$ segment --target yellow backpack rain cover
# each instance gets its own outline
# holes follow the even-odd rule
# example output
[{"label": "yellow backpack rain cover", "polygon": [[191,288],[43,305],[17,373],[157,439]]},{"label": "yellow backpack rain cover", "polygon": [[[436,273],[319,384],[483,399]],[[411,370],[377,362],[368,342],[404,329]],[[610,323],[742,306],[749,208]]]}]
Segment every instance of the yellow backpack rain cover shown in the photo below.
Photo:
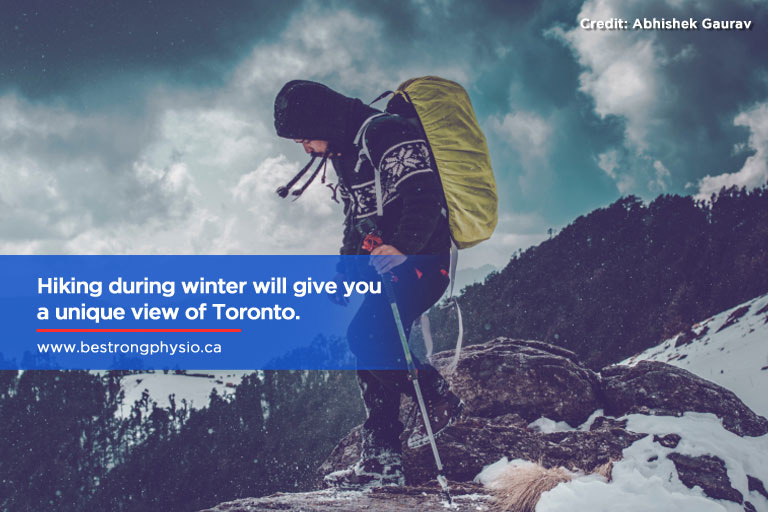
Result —
[{"label": "yellow backpack rain cover", "polygon": [[399,95],[413,106],[420,120],[432,151],[443,187],[447,205],[450,229],[458,249],[468,248],[490,238],[498,219],[496,186],[485,137],[479,126],[467,92],[462,86],[454,82],[434,76],[409,79],[399,86],[390,103]]}]

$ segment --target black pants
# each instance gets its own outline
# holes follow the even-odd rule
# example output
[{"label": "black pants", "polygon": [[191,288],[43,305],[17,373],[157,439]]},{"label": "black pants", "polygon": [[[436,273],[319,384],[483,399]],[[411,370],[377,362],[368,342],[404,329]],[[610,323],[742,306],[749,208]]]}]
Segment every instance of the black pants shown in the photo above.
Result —
[{"label": "black pants", "polygon": [[[347,333],[351,351],[358,357],[358,381],[367,412],[367,418],[363,426],[363,448],[382,448],[400,450],[399,436],[404,428],[398,417],[401,392],[415,398],[413,384],[409,379],[403,348],[388,298],[383,289],[380,295],[368,294],[351,323]],[[447,273],[448,259],[447,255],[411,258],[393,270],[396,280],[393,285],[404,330],[408,338],[413,321],[439,300],[450,282]],[[436,369],[414,357],[414,363],[419,371],[419,380],[425,400],[429,402],[438,398],[442,390],[447,389],[447,384]]]}]

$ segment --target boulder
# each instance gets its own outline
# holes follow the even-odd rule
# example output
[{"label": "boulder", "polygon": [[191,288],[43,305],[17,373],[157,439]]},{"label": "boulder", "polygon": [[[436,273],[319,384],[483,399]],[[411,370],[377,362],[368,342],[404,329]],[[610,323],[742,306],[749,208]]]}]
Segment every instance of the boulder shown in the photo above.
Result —
[{"label": "boulder", "polygon": [[695,457],[672,452],[666,456],[673,461],[679,477],[682,483],[690,488],[697,486],[701,487],[705,495],[715,499],[727,500],[742,504],[744,499],[742,493],[732,487],[728,477],[725,462],[718,457],[706,455]]},{"label": "boulder", "polygon": [[[575,353],[559,347],[536,341],[517,340],[501,337],[487,343],[463,348],[460,362],[454,374],[446,377],[455,393],[463,399],[471,415],[489,418],[514,413],[529,422],[543,417],[577,426],[586,421],[593,412],[601,406],[598,393],[600,388],[597,375],[580,363]],[[433,363],[444,375],[453,355],[453,350],[434,354]]]},{"label": "boulder", "polygon": [[679,416],[688,411],[714,414],[722,420],[724,428],[741,436],[761,436],[768,433],[768,421],[751,410],[732,392],[714,383],[701,378],[686,370],[656,361],[641,361],[635,366],[614,365],[601,370],[604,409],[607,415],[616,416],[635,413],[651,415],[666,415]]}]

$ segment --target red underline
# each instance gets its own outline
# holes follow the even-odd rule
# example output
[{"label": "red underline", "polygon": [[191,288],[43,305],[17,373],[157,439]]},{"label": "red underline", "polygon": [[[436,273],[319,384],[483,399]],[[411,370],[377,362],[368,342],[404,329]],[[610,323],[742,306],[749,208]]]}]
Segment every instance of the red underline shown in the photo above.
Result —
[{"label": "red underline", "polygon": [[123,333],[237,333],[242,332],[242,329],[156,329],[107,329],[109,328],[101,329],[42,329],[38,328],[35,332],[42,333]]}]

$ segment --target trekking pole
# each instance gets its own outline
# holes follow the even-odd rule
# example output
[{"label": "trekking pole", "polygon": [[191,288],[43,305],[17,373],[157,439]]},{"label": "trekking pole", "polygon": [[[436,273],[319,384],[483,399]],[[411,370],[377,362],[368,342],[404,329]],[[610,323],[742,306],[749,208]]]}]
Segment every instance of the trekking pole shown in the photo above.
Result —
[{"label": "trekking pole", "polygon": [[436,444],[430,421],[419,383],[418,376],[418,371],[414,365],[403,326],[398,307],[395,300],[395,296],[391,280],[391,276],[382,276],[382,282],[389,302],[392,309],[399,336],[405,355],[409,373],[409,377],[413,384],[417,400],[428,436],[438,472],[436,477],[450,505],[452,502],[447,480],[443,473],[444,473],[443,467]]},{"label": "trekking pole", "polygon": [[[430,421],[418,379],[418,371],[414,364],[403,325],[392,284],[392,274],[381,275],[381,280],[391,307],[406,360],[410,379],[413,384],[417,400],[428,436],[438,472],[436,477],[449,504],[452,503],[448,482],[444,474],[444,470],[436,444]],[[383,243],[382,238],[369,218],[365,220],[369,222],[361,223],[362,227],[369,226],[368,232],[365,236],[363,247],[370,252]]]}]

